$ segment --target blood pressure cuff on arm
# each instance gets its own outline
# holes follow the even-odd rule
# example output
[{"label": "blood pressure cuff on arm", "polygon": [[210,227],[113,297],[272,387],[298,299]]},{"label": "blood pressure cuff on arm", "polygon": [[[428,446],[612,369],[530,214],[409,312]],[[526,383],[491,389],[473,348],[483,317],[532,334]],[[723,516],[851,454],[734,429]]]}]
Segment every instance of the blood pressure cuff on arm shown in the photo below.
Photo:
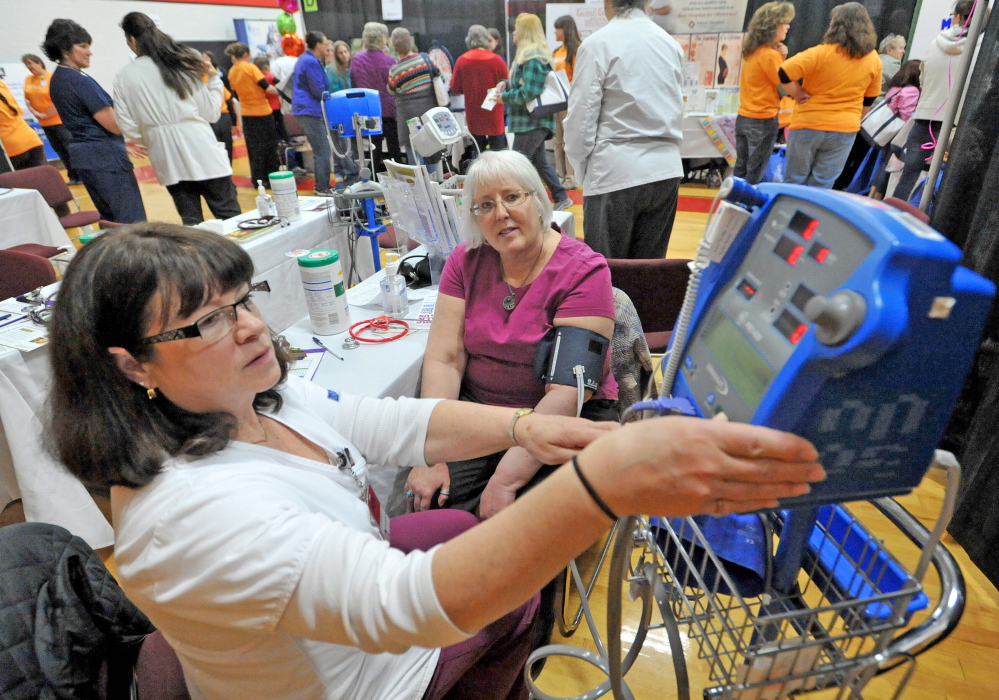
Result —
[{"label": "blood pressure cuff on arm", "polygon": [[587,329],[571,326],[561,326],[550,329],[538,344],[535,360],[535,375],[546,384],[559,384],[577,387],[577,378],[573,370],[577,366],[582,366],[585,388],[595,390],[599,387],[610,341],[605,336]]}]

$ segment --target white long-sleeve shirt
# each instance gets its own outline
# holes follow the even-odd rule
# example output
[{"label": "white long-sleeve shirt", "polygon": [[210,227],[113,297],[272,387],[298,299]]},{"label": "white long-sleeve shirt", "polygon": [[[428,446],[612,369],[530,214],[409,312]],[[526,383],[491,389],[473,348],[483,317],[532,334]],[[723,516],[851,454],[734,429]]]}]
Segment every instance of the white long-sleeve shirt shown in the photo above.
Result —
[{"label": "white long-sleeve shirt", "polygon": [[582,173],[583,191],[588,195],[598,195],[683,175],[680,153],[683,111],[682,82],[682,52],[679,43],[638,9],[617,16],[582,42],[577,53],[567,115],[564,125],[566,154],[578,174]]},{"label": "white long-sleeve shirt", "polygon": [[373,525],[357,484],[374,465],[426,466],[423,451],[434,400],[380,399],[344,396],[335,401],[317,386],[291,376],[282,392],[283,407],[269,415],[333,454],[348,447],[356,463],[353,473],[258,445],[234,441],[222,451],[203,458],[170,460],[150,484],[140,489],[112,488],[112,504],[116,535],[115,558],[123,589],[162,632],[179,655],[192,698],[306,698],[376,700],[418,700],[429,686],[441,647],[467,639],[442,610],[433,585],[431,567],[434,550],[406,554],[390,548]]},{"label": "white long-sleeve shirt", "polygon": [[231,175],[232,171],[224,146],[217,141],[210,125],[220,118],[224,87],[218,76],[212,76],[206,84],[199,81],[192,85],[193,93],[183,100],[166,85],[156,64],[147,56],[140,56],[119,72],[114,78],[113,95],[116,121],[124,137],[148,148],[148,155],[157,178],[165,187],[183,181],[202,181]]}]

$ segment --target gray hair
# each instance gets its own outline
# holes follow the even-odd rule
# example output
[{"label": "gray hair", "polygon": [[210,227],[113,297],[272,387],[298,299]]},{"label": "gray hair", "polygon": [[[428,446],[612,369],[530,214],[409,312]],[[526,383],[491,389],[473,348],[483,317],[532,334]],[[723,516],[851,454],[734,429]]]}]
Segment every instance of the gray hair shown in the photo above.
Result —
[{"label": "gray hair", "polygon": [[362,34],[362,44],[365,49],[378,51],[384,48],[389,35],[387,26],[378,22],[367,22],[364,26]]},{"label": "gray hair", "polygon": [[906,41],[906,37],[896,34],[890,34],[881,41],[878,51],[881,54],[885,54],[890,50],[904,47]]},{"label": "gray hair", "polygon": [[394,51],[401,56],[409,53],[415,51],[416,48],[414,40],[409,30],[403,27],[396,27],[391,34],[391,41]]},{"label": "gray hair", "polygon": [[467,48],[472,49],[478,48],[483,49],[488,49],[489,45],[490,33],[483,25],[475,24],[469,28],[465,41]]},{"label": "gray hair", "polygon": [[464,182],[462,197],[461,222],[463,235],[469,249],[478,248],[485,240],[476,217],[470,208],[476,201],[480,190],[503,178],[510,178],[525,190],[533,193],[531,198],[538,208],[541,231],[551,227],[553,207],[547,196],[544,183],[530,160],[520,153],[512,150],[499,151],[488,151],[478,156],[470,167]]}]

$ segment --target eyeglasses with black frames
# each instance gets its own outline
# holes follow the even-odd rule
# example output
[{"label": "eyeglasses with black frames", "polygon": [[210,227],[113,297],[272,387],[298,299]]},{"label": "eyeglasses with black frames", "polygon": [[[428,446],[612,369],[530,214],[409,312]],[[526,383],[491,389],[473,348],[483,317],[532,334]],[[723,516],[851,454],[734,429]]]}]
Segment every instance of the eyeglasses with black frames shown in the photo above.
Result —
[{"label": "eyeglasses with black frames", "polygon": [[254,301],[265,299],[270,288],[266,280],[250,286],[249,291],[235,303],[221,307],[205,315],[192,324],[142,339],[139,344],[142,346],[175,340],[198,337],[209,343],[215,342],[226,336],[235,326],[237,319],[237,307],[242,306],[245,310],[258,316],[260,315],[259,309]]}]

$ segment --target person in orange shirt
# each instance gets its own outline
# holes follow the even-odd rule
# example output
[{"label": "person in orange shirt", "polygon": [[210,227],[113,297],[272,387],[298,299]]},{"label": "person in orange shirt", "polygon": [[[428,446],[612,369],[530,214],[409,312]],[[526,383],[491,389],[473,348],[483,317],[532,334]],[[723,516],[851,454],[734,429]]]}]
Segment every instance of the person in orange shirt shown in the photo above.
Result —
[{"label": "person in orange shirt", "polygon": [[50,97],[49,89],[52,73],[48,71],[42,58],[33,54],[26,54],[20,59],[31,74],[24,80],[24,96],[29,109],[43,129],[49,142],[59,157],[66,170],[70,185],[82,184],[70,160],[69,149],[70,137]]},{"label": "person in orange shirt", "polygon": [[[582,41],[579,35],[575,21],[571,15],[565,15],[558,18],[554,23],[556,40],[562,43],[553,53],[554,71],[564,70],[571,85],[573,77],[573,70],[577,51]],[[564,140],[564,129],[563,124],[567,111],[556,113],[555,155],[556,165],[556,173],[564,187],[569,190],[578,188],[573,167],[565,155]]]},{"label": "person in orange shirt", "polygon": [[4,82],[0,80],[0,139],[15,171],[16,170],[47,164],[44,147],[41,140],[35,132],[23,119],[23,114],[11,92]]},{"label": "person in orange shirt", "polygon": [[[224,92],[220,118],[211,125],[217,141],[225,145],[229,160],[231,166],[233,159],[233,120],[230,108],[232,97],[227,78],[218,67],[214,54],[209,51],[202,52],[202,57],[206,64],[218,70],[224,86]],[[206,83],[208,78],[207,74],[202,78]]]},{"label": "person in orange shirt", "polygon": [[784,62],[779,72],[782,85],[798,103],[789,128],[785,182],[831,188],[842,170],[860,127],[860,121],[881,92],[881,63],[876,50],[877,36],[867,11],[860,3],[850,2],[833,8],[829,27],[821,44],[799,53]]},{"label": "person in orange shirt", "polygon": [[240,104],[244,134],[253,184],[261,181],[269,188],[269,173],[277,171],[281,165],[278,156],[278,137],[272,108],[267,99],[267,94],[278,95],[277,89],[268,83],[259,68],[250,61],[250,49],[245,43],[235,42],[227,45],[226,52],[234,61],[228,75],[232,90]]},{"label": "person in orange shirt", "polygon": [[778,91],[780,66],[787,53],[787,48],[783,43],[795,14],[794,5],[785,1],[773,1],[763,5],[755,12],[749,24],[743,49],[744,62],[740,76],[740,100],[735,128],[737,159],[734,168],[734,175],[754,184],[761,182],[778,135],[779,125],[778,119],[780,96]]}]

